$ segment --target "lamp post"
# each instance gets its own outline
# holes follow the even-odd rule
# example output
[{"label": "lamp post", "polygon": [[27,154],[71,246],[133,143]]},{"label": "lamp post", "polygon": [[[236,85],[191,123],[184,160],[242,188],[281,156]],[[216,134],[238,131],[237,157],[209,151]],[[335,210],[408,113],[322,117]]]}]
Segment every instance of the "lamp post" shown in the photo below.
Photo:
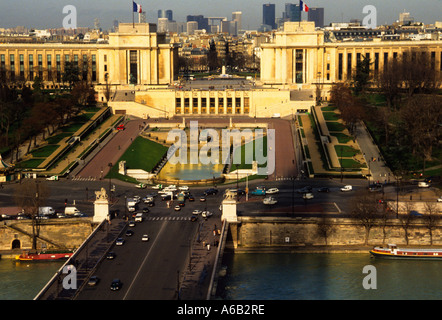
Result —
[{"label": "lamp post", "polygon": [[111,177],[112,175],[110,171],[112,167],[112,163],[110,162],[108,163],[109,169],[109,193],[110,199],[112,202],[112,198],[111,185],[112,185],[111,181]]}]

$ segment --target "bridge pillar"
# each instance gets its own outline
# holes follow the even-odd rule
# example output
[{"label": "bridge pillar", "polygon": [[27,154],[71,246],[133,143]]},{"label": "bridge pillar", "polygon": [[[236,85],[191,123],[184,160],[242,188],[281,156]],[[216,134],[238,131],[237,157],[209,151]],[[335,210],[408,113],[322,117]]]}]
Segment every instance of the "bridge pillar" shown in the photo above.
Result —
[{"label": "bridge pillar", "polygon": [[109,204],[108,197],[104,188],[101,188],[101,191],[97,191],[95,192],[96,196],[96,199],[94,203],[94,211],[93,222],[101,223],[104,220],[108,218],[109,214]]},{"label": "bridge pillar", "polygon": [[234,199],[224,199],[222,202],[222,215],[221,220],[225,220],[230,223],[234,222],[238,222],[237,215],[236,200]]}]

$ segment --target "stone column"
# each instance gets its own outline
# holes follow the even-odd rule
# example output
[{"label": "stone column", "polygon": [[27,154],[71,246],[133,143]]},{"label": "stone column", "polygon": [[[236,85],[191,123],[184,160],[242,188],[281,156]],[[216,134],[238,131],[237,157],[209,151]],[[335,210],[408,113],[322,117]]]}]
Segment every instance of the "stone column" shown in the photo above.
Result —
[{"label": "stone column", "polygon": [[108,197],[104,188],[101,188],[101,190],[95,192],[96,196],[96,199],[94,203],[94,211],[93,222],[96,223],[100,223],[104,220],[108,218],[109,214],[109,204]]},{"label": "stone column", "polygon": [[232,198],[227,198],[222,201],[222,213],[221,220],[225,220],[230,223],[234,222],[238,222],[237,215],[236,200]]}]

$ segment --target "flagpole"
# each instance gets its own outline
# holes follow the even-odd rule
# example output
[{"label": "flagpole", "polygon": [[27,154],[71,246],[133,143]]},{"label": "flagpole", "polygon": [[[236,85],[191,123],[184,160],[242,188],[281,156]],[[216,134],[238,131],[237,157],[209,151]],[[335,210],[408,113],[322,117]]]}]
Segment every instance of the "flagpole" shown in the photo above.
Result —
[{"label": "flagpole", "polygon": [[134,27],[134,11],[133,6],[134,8],[134,3],[132,0],[133,4],[132,9],[133,23],[133,29]]}]

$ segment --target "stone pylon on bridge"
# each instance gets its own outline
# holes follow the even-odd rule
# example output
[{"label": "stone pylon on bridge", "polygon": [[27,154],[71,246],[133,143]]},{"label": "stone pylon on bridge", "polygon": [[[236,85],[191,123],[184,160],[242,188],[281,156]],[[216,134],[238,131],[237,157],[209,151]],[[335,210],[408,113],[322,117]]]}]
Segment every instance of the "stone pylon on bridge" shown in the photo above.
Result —
[{"label": "stone pylon on bridge", "polygon": [[103,220],[108,219],[109,215],[109,205],[108,196],[105,189],[101,187],[101,190],[95,192],[96,196],[96,199],[94,203],[94,211],[93,222],[101,223]]}]

